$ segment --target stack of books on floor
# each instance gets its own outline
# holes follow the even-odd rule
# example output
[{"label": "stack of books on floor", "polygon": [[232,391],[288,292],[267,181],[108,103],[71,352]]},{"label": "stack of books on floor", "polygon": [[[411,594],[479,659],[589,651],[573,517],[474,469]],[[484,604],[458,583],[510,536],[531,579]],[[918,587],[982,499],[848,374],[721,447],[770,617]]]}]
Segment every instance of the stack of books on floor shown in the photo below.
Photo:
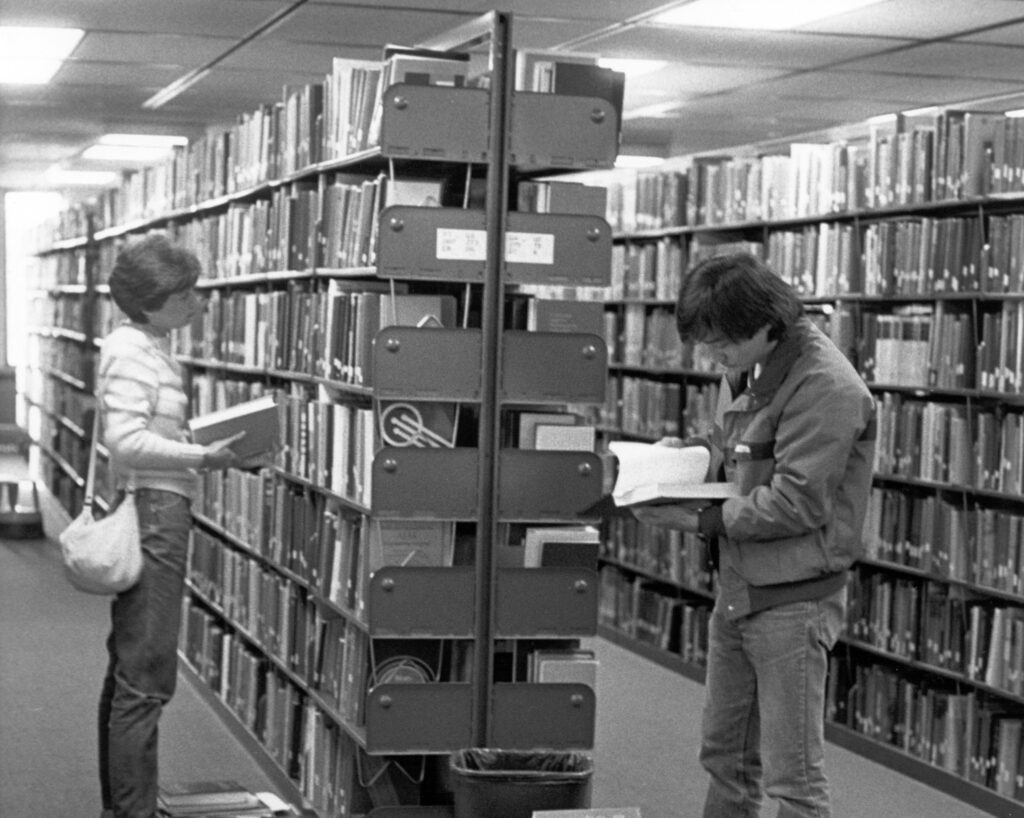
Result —
[{"label": "stack of books on floor", "polygon": [[255,794],[232,779],[207,781],[183,782],[159,785],[158,804],[160,815],[166,818],[273,818],[278,815],[296,814],[287,805],[275,796],[265,793]]}]

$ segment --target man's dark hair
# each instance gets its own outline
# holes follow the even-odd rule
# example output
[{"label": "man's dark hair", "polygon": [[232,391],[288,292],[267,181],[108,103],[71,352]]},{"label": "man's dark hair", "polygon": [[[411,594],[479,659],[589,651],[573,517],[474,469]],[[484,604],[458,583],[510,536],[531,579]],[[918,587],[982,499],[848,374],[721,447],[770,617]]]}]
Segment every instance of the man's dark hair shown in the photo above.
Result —
[{"label": "man's dark hair", "polygon": [[160,310],[170,295],[192,288],[201,274],[201,263],[195,254],[170,240],[164,233],[153,233],[130,243],[120,250],[109,278],[111,296],[119,308],[132,320],[139,323],[146,323],[148,319],[145,313]]},{"label": "man's dark hair", "polygon": [[751,338],[766,324],[770,326],[768,340],[778,340],[797,319],[804,314],[804,308],[794,290],[762,262],[752,255],[742,253],[709,258],[697,264],[684,278],[676,306],[676,322],[679,335],[684,342],[700,342],[717,335],[723,335],[731,341],[737,342]]}]

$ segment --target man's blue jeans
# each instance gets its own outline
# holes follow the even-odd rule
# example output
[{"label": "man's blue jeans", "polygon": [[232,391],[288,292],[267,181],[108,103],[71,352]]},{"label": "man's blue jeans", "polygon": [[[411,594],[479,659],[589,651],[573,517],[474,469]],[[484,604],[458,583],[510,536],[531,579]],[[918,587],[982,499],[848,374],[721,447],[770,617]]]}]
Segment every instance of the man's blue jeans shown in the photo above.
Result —
[{"label": "man's blue jeans", "polygon": [[711,615],[701,762],[711,777],[703,814],[704,818],[752,818],[759,815],[763,791],[778,802],[778,818],[828,818],[831,814],[829,789],[824,770],[824,703],[828,656],[843,626],[846,589],[825,599],[788,604],[729,621],[716,609]]},{"label": "man's blue jeans", "polygon": [[114,818],[152,818],[156,815],[158,723],[163,707],[174,694],[177,669],[177,649],[189,529],[191,521],[189,498],[165,491],[142,489],[136,491],[144,564],[139,584],[115,597],[111,607],[112,628],[107,643],[109,662],[99,704],[99,761],[103,809],[113,810]]}]

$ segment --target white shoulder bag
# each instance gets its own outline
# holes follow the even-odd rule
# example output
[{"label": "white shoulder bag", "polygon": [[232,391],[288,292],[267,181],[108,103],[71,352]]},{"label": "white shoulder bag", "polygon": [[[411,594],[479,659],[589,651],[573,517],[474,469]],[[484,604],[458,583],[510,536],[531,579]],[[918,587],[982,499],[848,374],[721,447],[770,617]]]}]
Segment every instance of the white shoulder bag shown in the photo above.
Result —
[{"label": "white shoulder bag", "polygon": [[71,584],[80,591],[103,595],[117,594],[134,586],[138,581],[142,568],[142,556],[139,525],[133,487],[129,487],[123,500],[112,513],[96,520],[93,513],[94,487],[100,412],[97,408],[95,417],[83,506],[82,511],[59,536],[66,576]]}]

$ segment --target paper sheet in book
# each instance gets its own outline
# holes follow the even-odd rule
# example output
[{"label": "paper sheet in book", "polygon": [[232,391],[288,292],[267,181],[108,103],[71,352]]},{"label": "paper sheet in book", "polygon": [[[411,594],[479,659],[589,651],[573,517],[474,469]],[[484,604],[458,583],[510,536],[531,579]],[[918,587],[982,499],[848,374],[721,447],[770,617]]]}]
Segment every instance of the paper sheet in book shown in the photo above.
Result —
[{"label": "paper sheet in book", "polygon": [[738,495],[735,484],[704,481],[710,465],[710,454],[704,446],[673,447],[629,441],[614,441],[609,444],[609,450],[615,455],[617,462],[616,480],[611,494],[616,506],[623,506],[693,499],[720,499]]}]

